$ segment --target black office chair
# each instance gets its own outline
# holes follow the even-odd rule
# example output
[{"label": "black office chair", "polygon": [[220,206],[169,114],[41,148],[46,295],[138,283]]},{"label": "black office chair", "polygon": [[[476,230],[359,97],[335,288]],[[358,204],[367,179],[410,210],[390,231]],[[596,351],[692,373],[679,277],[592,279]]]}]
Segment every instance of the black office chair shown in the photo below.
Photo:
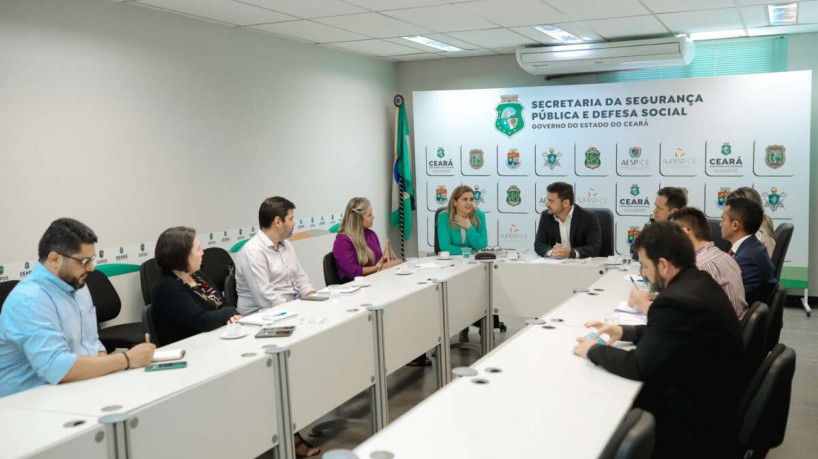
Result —
[{"label": "black office chair", "polygon": [[647,459],[651,457],[655,439],[655,420],[652,414],[635,407],[627,415],[614,432],[600,455],[598,459]]},{"label": "black office chair", "polygon": [[766,304],[758,301],[752,304],[742,319],[740,324],[745,352],[746,372],[746,381],[750,380],[769,351],[766,342],[769,313],[769,309]]},{"label": "black office chair", "polygon": [[142,325],[144,329],[150,334],[151,340],[157,347],[163,346],[163,342],[155,326],[153,319],[152,309],[152,305],[148,305],[143,309],[142,316]]},{"label": "black office chair", "polygon": [[237,307],[237,299],[238,299],[236,283],[236,274],[233,270],[228,276],[225,282],[225,289],[224,293],[225,301],[228,305],[232,306]]},{"label": "black office chair", "polygon": [[145,305],[151,304],[152,291],[155,284],[161,275],[161,269],[153,257],[143,263],[140,267],[140,281],[143,300]]},{"label": "black office chair", "polygon": [[709,218],[708,223],[711,235],[711,238],[715,245],[717,247],[726,253],[731,249],[732,243],[722,238],[720,226],[721,220]]},{"label": "black office chair", "polygon": [[10,281],[0,282],[0,313],[2,312],[2,308],[3,304],[8,296],[11,292],[17,283],[19,283],[19,280],[8,280]]},{"label": "black office chair", "polygon": [[323,270],[324,278],[326,286],[341,284],[341,281],[338,272],[337,264],[332,251],[324,256],[323,261]]},{"label": "black office chair", "polygon": [[435,254],[437,254],[442,250],[440,250],[438,234],[438,217],[440,213],[447,210],[447,207],[440,207],[435,211],[434,220],[434,248]]},{"label": "black office chair", "polygon": [[783,327],[783,312],[786,301],[787,293],[786,289],[779,284],[777,284],[775,294],[770,304],[770,311],[767,330],[766,344],[767,350],[772,350],[779,342],[781,331]]},{"label": "black office chair", "polygon": [[602,208],[588,208],[588,210],[595,214],[600,225],[601,229],[602,241],[600,251],[598,256],[603,257],[614,255],[614,243],[615,239],[614,230],[614,217],[612,212],[610,209]]},{"label": "black office chair", "polygon": [[221,292],[225,292],[225,284],[227,276],[235,269],[235,264],[229,252],[219,247],[211,247],[204,250],[203,257],[200,270],[214,283],[216,288]]},{"label": "black office chair", "polygon": [[793,224],[786,222],[780,224],[775,230],[775,238],[776,244],[771,259],[775,268],[776,279],[780,281],[783,265],[790,242],[791,241],[794,228]]},{"label": "black office chair", "polygon": [[[86,281],[93,303],[96,308],[97,324],[117,318],[121,310],[121,300],[111,282],[103,272],[95,270],[88,274]],[[141,322],[134,322],[107,327],[99,330],[99,338],[110,354],[117,348],[128,348],[145,341],[144,330]]]},{"label": "black office chair", "polygon": [[769,450],[780,445],[784,439],[790,404],[792,381],[796,363],[796,356],[794,350],[782,344],[777,344],[762,363],[749,385],[740,404],[738,413],[739,441],[742,457],[764,458]]}]

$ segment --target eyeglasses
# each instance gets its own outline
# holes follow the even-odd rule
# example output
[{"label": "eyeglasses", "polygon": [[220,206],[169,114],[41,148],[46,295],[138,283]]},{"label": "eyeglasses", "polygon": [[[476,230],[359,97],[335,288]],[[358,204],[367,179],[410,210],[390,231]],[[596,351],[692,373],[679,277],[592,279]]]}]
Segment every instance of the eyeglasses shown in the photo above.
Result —
[{"label": "eyeglasses", "polygon": [[97,256],[93,256],[80,259],[63,253],[57,252],[58,253],[63,256],[79,262],[83,268],[85,268],[89,262],[93,262]]}]

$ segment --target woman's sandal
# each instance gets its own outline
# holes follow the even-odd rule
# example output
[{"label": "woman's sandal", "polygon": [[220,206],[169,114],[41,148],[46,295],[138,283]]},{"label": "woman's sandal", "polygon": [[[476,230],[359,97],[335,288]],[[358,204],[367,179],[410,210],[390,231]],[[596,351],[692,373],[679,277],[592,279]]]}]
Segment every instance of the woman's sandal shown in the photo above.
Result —
[{"label": "woman's sandal", "polygon": [[295,452],[298,457],[310,457],[318,455],[321,451],[320,447],[313,445],[309,443],[297,432],[294,436],[294,442]]}]

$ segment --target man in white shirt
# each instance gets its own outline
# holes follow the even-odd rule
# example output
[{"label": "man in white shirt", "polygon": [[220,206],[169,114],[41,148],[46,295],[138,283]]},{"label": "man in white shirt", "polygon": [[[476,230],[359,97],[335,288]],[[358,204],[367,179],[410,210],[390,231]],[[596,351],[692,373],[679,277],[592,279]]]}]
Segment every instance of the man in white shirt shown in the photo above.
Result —
[{"label": "man in white shirt", "polygon": [[535,239],[535,251],[540,256],[556,258],[584,258],[598,256],[602,245],[601,228],[595,214],[582,208],[574,203],[574,195],[573,188],[570,184],[563,182],[555,182],[547,185],[546,210],[542,212]]},{"label": "man in white shirt", "polygon": [[259,210],[259,232],[245,244],[238,254],[236,265],[236,285],[238,297],[237,309],[243,315],[248,315],[261,309],[273,307],[315,293],[314,289],[298,260],[293,245],[285,240],[291,236],[294,226],[294,213],[295,205],[290,201],[282,197],[270,197],[262,203]]}]

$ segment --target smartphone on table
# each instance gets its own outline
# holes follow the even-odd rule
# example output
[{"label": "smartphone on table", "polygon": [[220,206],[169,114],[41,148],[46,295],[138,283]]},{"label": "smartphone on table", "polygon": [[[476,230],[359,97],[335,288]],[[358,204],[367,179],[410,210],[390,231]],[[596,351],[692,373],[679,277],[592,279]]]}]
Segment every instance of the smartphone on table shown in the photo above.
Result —
[{"label": "smartphone on table", "polygon": [[174,361],[176,362],[154,363],[149,365],[145,367],[145,371],[149,372],[173,369],[177,369],[186,368],[188,362],[184,361]]},{"label": "smartphone on table", "polygon": [[257,338],[265,338],[286,337],[290,336],[294,333],[295,326],[283,326],[279,327],[266,327],[261,329],[255,336]]}]

